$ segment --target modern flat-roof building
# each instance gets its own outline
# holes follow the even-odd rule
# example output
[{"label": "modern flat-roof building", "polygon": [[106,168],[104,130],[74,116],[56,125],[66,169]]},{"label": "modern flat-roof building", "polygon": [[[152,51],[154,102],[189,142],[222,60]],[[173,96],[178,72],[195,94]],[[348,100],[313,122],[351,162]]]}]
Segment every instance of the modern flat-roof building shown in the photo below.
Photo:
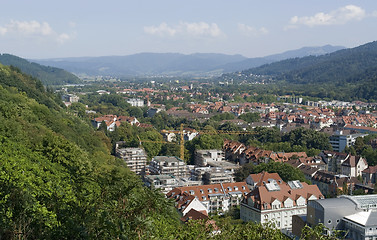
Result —
[{"label": "modern flat-roof building", "polygon": [[346,239],[377,239],[377,194],[373,195],[361,195],[355,196],[343,195],[336,198],[314,200],[308,202],[307,217],[307,223],[311,226],[315,226],[320,223],[324,224],[329,229],[327,233],[329,234],[334,230],[343,230],[347,232]]},{"label": "modern flat-roof building", "polygon": [[150,174],[155,175],[171,175],[177,177],[179,177],[188,178],[190,174],[189,169],[185,162],[179,158],[175,156],[155,156],[152,160],[149,165],[149,168]]},{"label": "modern flat-roof building", "polygon": [[138,148],[117,148],[116,151],[116,156],[123,159],[126,163],[128,168],[132,171],[136,173],[136,174],[143,175],[145,172],[147,164],[147,155],[144,149]]},{"label": "modern flat-roof building", "polygon": [[346,148],[344,147],[349,147],[353,145],[358,137],[363,137],[369,134],[356,133],[358,134],[343,134],[343,132],[341,130],[330,136],[330,144],[331,144],[334,151],[341,152]]}]

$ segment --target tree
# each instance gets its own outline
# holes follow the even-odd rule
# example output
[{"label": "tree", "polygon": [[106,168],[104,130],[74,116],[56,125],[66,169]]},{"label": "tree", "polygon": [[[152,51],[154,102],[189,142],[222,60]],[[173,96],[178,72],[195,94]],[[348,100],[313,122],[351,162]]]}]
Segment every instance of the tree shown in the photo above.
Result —
[{"label": "tree", "polygon": [[258,122],[260,119],[260,114],[258,113],[254,113],[248,112],[250,113],[246,113],[239,116],[238,118],[243,120],[249,123],[256,122]]},{"label": "tree", "polygon": [[253,165],[255,164],[249,163],[244,165],[238,170],[235,172],[236,181],[244,181],[249,174],[254,174],[259,173],[263,171],[275,173],[278,173],[280,177],[281,177],[283,181],[288,181],[299,180],[303,182],[306,181],[304,174],[298,169],[291,166],[285,163],[275,162],[271,161],[267,163],[262,163],[258,165]]}]

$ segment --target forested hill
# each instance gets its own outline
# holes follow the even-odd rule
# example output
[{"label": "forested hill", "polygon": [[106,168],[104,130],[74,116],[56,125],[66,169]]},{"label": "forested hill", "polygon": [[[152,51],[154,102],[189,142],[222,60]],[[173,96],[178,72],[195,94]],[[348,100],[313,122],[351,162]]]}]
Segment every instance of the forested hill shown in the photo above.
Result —
[{"label": "forested hill", "polygon": [[295,58],[282,61],[243,71],[246,74],[255,73],[253,74],[276,75],[278,80],[285,80],[290,83],[314,84],[319,83],[335,83],[339,84],[356,83],[362,83],[364,74],[369,75],[369,81],[373,75],[375,79],[377,75],[377,43],[376,41],[354,48],[341,50],[328,54],[316,57],[312,56],[301,58]]},{"label": "forested hill", "polygon": [[46,66],[36,63],[30,62],[24,59],[13,55],[7,54],[0,54],[0,63],[4,65],[10,66],[11,65],[21,69],[21,71],[41,80],[44,85],[59,85],[79,83],[82,81],[79,78],[71,73],[59,68]]},{"label": "forested hill", "polygon": [[[51,98],[52,94],[44,92],[42,83],[12,67],[0,65],[0,228],[0,239],[135,239],[141,236],[160,236],[160,229],[167,229],[178,224],[174,209],[161,194],[144,188],[138,177],[129,171],[123,163],[111,156],[105,143],[107,138],[102,132],[97,132],[86,122],[68,113]],[[166,227],[159,226],[166,224]]]}]

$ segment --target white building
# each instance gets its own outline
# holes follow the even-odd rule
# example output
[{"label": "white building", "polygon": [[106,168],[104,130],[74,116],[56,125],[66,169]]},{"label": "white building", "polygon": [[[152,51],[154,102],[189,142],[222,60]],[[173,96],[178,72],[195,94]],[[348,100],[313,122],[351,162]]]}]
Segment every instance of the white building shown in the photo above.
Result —
[{"label": "white building", "polygon": [[150,163],[149,168],[149,170],[152,175],[171,175],[177,177],[181,177],[185,178],[189,177],[190,174],[189,169],[185,162],[179,158],[175,156],[155,156]]},{"label": "white building", "polygon": [[362,171],[368,168],[368,164],[364,158],[360,156],[358,156],[348,155],[346,159],[341,165],[341,174],[343,174],[350,177],[355,177],[362,176]]},{"label": "white building", "polygon": [[259,223],[274,223],[276,228],[290,230],[292,227],[292,216],[295,215],[306,214],[307,209],[306,208],[308,200],[312,200],[319,199],[324,197],[316,185],[308,185],[307,183],[298,181],[291,181],[287,183],[281,181],[281,182],[271,179],[267,182],[263,180],[262,185],[251,191],[242,202],[240,208],[240,216],[243,221],[253,221]]},{"label": "white building", "polygon": [[135,98],[130,98],[132,99],[127,99],[127,104],[128,102],[131,106],[136,107],[144,107],[144,100]]},{"label": "white building", "polygon": [[175,200],[178,205],[179,201],[181,205],[185,202],[191,201],[194,197],[198,200],[205,206],[208,213],[223,213],[229,210],[230,207],[239,205],[243,198],[245,196],[249,193],[249,189],[247,187],[245,182],[237,182],[235,183],[224,183],[208,185],[193,186],[176,188],[166,194],[167,197]]},{"label": "white building", "polygon": [[212,149],[208,150],[196,150],[195,155],[195,164],[198,166],[203,166],[203,167],[208,165],[208,162],[218,161],[222,161],[225,160],[225,157],[222,150]]},{"label": "white building", "polygon": [[145,173],[145,171],[147,163],[147,155],[145,151],[143,149],[139,148],[118,148],[120,149],[116,149],[116,156],[123,159],[126,163],[128,168],[137,174],[141,175]]},{"label": "white building", "polygon": [[359,133],[355,134],[343,134],[343,131],[337,131],[331,136],[330,137],[330,144],[331,144],[334,151],[341,152],[346,148],[344,147],[349,147],[353,145],[358,137],[363,137],[367,135],[368,134],[363,134]]}]

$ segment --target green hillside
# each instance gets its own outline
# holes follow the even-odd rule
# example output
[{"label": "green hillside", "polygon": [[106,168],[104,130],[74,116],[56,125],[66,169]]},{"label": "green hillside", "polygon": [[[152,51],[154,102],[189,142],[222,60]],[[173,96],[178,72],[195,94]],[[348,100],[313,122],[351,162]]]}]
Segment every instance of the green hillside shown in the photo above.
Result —
[{"label": "green hillside", "polygon": [[23,72],[41,80],[44,85],[59,85],[79,83],[82,81],[78,77],[62,69],[53,67],[45,66],[35,63],[30,62],[22,58],[13,55],[7,54],[0,54],[0,63],[4,65],[10,66],[10,65],[14,66],[18,68]]},{"label": "green hillside", "polygon": [[155,221],[176,223],[175,212],[162,195],[144,188],[139,178],[128,170],[122,162],[111,156],[104,142],[106,138],[101,132],[96,132],[85,122],[69,114],[49,97],[38,80],[16,71],[10,67],[0,66],[0,147],[0,239],[7,239],[41,239],[112,239],[128,237],[134,240],[139,234],[146,235],[159,233],[149,224]]},{"label": "green hillside", "polygon": [[367,73],[370,76],[377,73],[377,42],[372,42],[355,48],[340,50],[330,54],[316,57],[312,56],[301,58],[290,59],[266,65],[256,68],[244,71],[245,73],[249,73],[268,75],[276,75],[278,80],[285,80],[290,83],[300,83],[304,84],[311,83],[336,83],[340,84],[353,83],[359,83],[363,81],[362,76]]}]

